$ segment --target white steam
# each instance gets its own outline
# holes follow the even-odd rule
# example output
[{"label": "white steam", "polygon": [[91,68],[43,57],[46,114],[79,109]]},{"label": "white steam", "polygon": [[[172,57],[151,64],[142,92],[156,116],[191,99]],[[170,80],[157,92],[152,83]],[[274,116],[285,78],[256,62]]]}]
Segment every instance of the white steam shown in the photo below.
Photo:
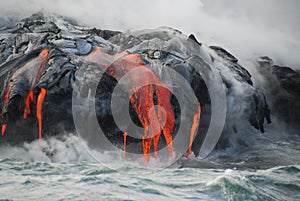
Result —
[{"label": "white steam", "polygon": [[79,137],[71,134],[68,135],[63,135],[59,138],[60,137],[53,137],[46,139],[36,140],[30,143],[25,143],[19,146],[14,146],[2,144],[0,147],[0,159],[13,158],[20,161],[29,162],[74,162],[91,161],[95,161],[88,152],[83,146]]},{"label": "white steam", "polygon": [[66,16],[74,18],[80,22],[90,26],[94,26],[103,29],[107,29],[126,30],[131,29],[154,28],[161,26],[170,26],[180,30],[186,34],[193,33],[197,36],[199,40],[207,44],[216,44],[222,46],[230,51],[242,60],[246,60],[263,55],[267,55],[273,58],[277,63],[294,67],[300,69],[300,27],[299,23],[300,15],[300,1],[296,0],[280,1],[282,0],[266,0],[262,2],[261,0],[244,1],[236,0],[191,0],[187,1],[177,0],[116,0],[112,1],[102,0],[30,0],[10,0],[0,2],[0,17],[4,18],[13,16],[26,17],[37,11],[54,12]]}]

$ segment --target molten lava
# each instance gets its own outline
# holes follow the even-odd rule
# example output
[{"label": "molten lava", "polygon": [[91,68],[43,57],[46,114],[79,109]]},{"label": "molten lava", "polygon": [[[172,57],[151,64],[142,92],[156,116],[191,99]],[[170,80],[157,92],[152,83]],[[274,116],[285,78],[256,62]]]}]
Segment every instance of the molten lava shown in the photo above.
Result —
[{"label": "molten lava", "polygon": [[[131,81],[136,85],[139,86],[142,81],[146,79],[149,80],[149,83],[156,83],[156,85],[147,85],[139,89],[133,90],[133,95],[130,96],[130,101],[138,116],[140,121],[144,128],[144,134],[143,147],[146,164],[150,158],[150,152],[152,145],[152,141],[154,144],[154,157],[157,157],[158,145],[159,139],[162,131],[168,146],[169,155],[172,156],[173,152],[172,141],[172,132],[174,128],[175,119],[173,110],[170,102],[171,96],[170,91],[166,85],[157,77],[153,71],[143,64],[139,54],[125,54],[121,57],[114,63],[119,67],[127,71],[131,71],[135,68],[142,68],[144,73],[137,76],[133,74],[131,77]],[[167,117],[165,121],[161,119],[165,116],[161,115],[159,110],[155,113],[150,113],[150,110],[155,107],[154,98],[155,93],[157,97],[157,105],[165,109]],[[161,122],[165,122],[164,126],[159,123]]]},{"label": "molten lava", "polygon": [[189,157],[191,155],[192,151],[192,145],[195,134],[198,127],[200,117],[201,113],[201,109],[199,101],[198,104],[198,112],[194,115],[193,122],[191,129],[190,136],[189,148],[188,150],[187,157]]},{"label": "molten lava", "polygon": [[[132,88],[126,90],[129,94],[132,90],[134,92],[130,97],[130,101],[137,114],[140,121],[144,128],[144,133],[142,138],[142,142],[145,164],[149,162],[152,144],[154,144],[154,157],[157,158],[158,144],[161,134],[163,134],[167,143],[169,154],[171,157],[173,153],[172,139],[173,141],[172,134],[174,127],[175,119],[173,110],[170,102],[171,94],[167,86],[156,76],[154,72],[145,65],[142,61],[139,54],[120,53],[114,56],[108,55],[99,48],[95,48],[97,49],[89,54],[88,59],[100,64],[100,65],[104,70],[108,69],[110,74],[117,80],[120,80],[123,75],[136,68],[139,68],[143,70],[143,74],[131,76]],[[166,120],[164,115],[161,115],[160,109],[155,113],[150,114],[150,110],[155,107],[154,98],[155,93],[157,97],[157,105],[165,109],[166,113]],[[144,86],[140,89],[135,89],[134,86],[139,86],[146,78],[151,83],[155,83],[158,85],[148,85]],[[110,69],[113,62],[114,69]],[[165,122],[165,125],[161,125],[161,122]]]},{"label": "molten lava", "polygon": [[124,146],[124,152],[123,156],[125,160],[126,156],[126,145],[127,147],[126,143],[127,145],[126,141],[127,143],[127,138],[128,134],[126,132],[123,134]]},{"label": "molten lava", "polygon": [[30,107],[30,103],[34,100],[34,96],[33,91],[30,91],[26,97],[24,99],[25,103],[25,107],[23,117],[25,119],[29,116],[31,112]]},{"label": "molten lava", "polygon": [[39,54],[38,59],[41,59],[42,61],[39,68],[35,79],[33,85],[34,87],[37,83],[37,82],[39,79],[41,75],[43,68],[44,67],[49,55],[49,53],[48,49],[45,49]]},{"label": "molten lava", "polygon": [[2,137],[4,135],[7,127],[7,124],[3,124],[2,127],[1,131]]},{"label": "molten lava", "polygon": [[[9,78],[8,84],[4,97],[3,106],[6,104],[9,98],[9,96],[11,89],[11,81]],[[7,124],[3,124],[2,127],[1,131],[2,137],[5,133],[7,128]],[[1,118],[4,119],[4,114],[2,114]]]},{"label": "molten lava", "polygon": [[43,138],[42,137],[42,105],[47,92],[46,89],[42,88],[41,89],[41,90],[37,100],[37,103],[36,116],[38,120],[39,132],[39,139]]}]

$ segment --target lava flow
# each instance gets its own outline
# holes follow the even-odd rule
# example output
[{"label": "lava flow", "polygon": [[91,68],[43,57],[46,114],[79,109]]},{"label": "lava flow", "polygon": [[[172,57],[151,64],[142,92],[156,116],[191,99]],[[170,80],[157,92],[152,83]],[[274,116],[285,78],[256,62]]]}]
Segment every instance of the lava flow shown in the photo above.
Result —
[{"label": "lava flow", "polygon": [[123,156],[125,160],[126,157],[126,146],[127,142],[126,144],[128,134],[126,132],[123,134],[124,146],[124,153]]},{"label": "lava flow", "polygon": [[[123,75],[136,68],[142,69],[143,74],[131,75],[132,88],[126,89],[128,93],[134,92],[130,97],[130,101],[137,114],[140,121],[144,128],[144,133],[142,137],[142,144],[145,162],[146,165],[149,161],[152,144],[153,144],[154,153],[154,157],[157,158],[158,144],[161,134],[164,135],[168,148],[169,155],[173,156],[172,135],[175,121],[174,112],[170,102],[171,94],[169,88],[157,77],[155,73],[144,64],[141,59],[139,54],[130,54],[125,52],[112,56],[105,53],[100,48],[96,48],[96,50],[91,53],[88,58],[93,61],[99,63],[104,70],[108,69],[110,73],[116,80],[120,80]],[[151,112],[155,105],[154,100],[154,94],[157,98],[157,105],[164,109],[167,115],[162,115],[162,113],[159,109],[155,112]],[[135,89],[134,86],[139,86],[145,79],[149,81],[149,83],[156,83],[156,85],[146,85],[139,89]],[[109,70],[111,67],[113,62],[114,70]],[[164,126],[159,122],[165,122]]]},{"label": "lava flow", "polygon": [[[139,89],[133,90],[128,90],[134,92],[130,97],[130,101],[138,116],[140,121],[144,128],[144,139],[142,144],[144,153],[145,163],[148,163],[150,156],[150,151],[153,143],[154,145],[154,157],[157,158],[158,144],[160,137],[161,133],[163,134],[167,143],[169,154],[171,156],[173,155],[172,136],[172,132],[174,128],[175,119],[174,114],[170,100],[171,96],[170,91],[166,85],[157,77],[153,71],[143,64],[139,54],[129,54],[125,53],[122,57],[115,61],[116,66],[129,71],[133,70],[135,68],[142,68],[143,74],[136,75],[132,73],[131,80],[135,85],[139,86],[145,79],[150,81],[148,83],[156,83],[156,85],[147,85]],[[166,120],[165,116],[161,115],[160,109],[156,112],[150,112],[155,105],[154,100],[154,93],[157,97],[157,105],[164,109],[166,112]],[[161,125],[160,122],[165,122],[164,126]]]},{"label": "lava flow", "polygon": [[46,93],[46,89],[42,88],[41,87],[41,91],[38,97],[37,102],[36,116],[38,120],[39,132],[39,139],[43,138],[42,137],[42,106]]},{"label": "lava flow", "polygon": [[[27,78],[29,83],[28,84],[29,90],[27,94],[24,98],[25,107],[24,109],[23,118],[25,119],[31,114],[30,105],[34,100],[34,87],[35,89],[37,83],[40,78],[41,74],[49,55],[49,53],[48,49],[44,49],[39,55],[38,57],[28,62],[24,67],[25,72],[26,71],[30,71],[35,75],[32,77],[27,77],[23,79]],[[19,76],[21,76],[17,73],[23,70],[21,67],[20,69],[13,73],[13,74],[9,80],[4,98],[3,105],[3,106],[6,105],[9,99],[10,94],[13,83],[14,85],[14,80],[19,80]],[[40,103],[40,107],[37,107],[37,116],[39,123],[39,137],[41,138],[42,134],[41,129],[42,131],[42,122],[41,124],[42,116],[41,105],[45,95],[46,94],[45,89],[42,89],[38,99],[38,106]],[[7,127],[7,123],[3,124],[2,125],[1,134],[4,135]],[[4,119],[4,114],[2,114],[2,119]]]},{"label": "lava flow", "polygon": [[[3,106],[6,104],[9,98],[9,96],[11,89],[11,81],[9,78],[7,89],[5,93],[3,104]],[[2,124],[2,127],[1,132],[2,136],[5,134],[7,126],[6,122],[5,124]],[[4,114],[2,114],[1,118],[4,119]]]},{"label": "lava flow", "polygon": [[23,117],[25,120],[28,116],[28,114],[29,116],[31,112],[30,107],[31,102],[34,100],[34,95],[32,89],[24,99],[25,103],[25,107]]},{"label": "lava flow", "polygon": [[201,113],[201,109],[199,101],[198,103],[198,111],[194,116],[193,123],[191,128],[190,137],[189,147],[187,155],[188,158],[191,155],[192,151],[192,145],[196,131],[198,126]]},{"label": "lava flow", "polygon": [[3,124],[2,127],[1,131],[2,137],[4,135],[7,127],[7,124]]}]

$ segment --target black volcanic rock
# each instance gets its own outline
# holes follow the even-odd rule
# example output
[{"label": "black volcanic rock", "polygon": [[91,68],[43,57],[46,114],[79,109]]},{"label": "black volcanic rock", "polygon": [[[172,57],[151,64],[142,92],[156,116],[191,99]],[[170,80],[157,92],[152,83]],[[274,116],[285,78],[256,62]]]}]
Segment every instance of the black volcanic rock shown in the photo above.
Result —
[{"label": "black volcanic rock", "polygon": [[300,96],[300,73],[295,71],[288,67],[284,67],[276,65],[274,65],[273,68],[273,73],[276,77],[280,83],[280,84],[286,91],[295,96]]},{"label": "black volcanic rock", "polygon": [[289,67],[286,67],[273,64],[272,58],[267,57],[261,57],[258,61],[259,68],[259,72],[265,77],[267,81],[265,85],[266,91],[268,92],[267,96],[271,99],[270,106],[273,114],[281,121],[286,123],[289,127],[300,129],[300,93],[300,73],[296,71]]}]

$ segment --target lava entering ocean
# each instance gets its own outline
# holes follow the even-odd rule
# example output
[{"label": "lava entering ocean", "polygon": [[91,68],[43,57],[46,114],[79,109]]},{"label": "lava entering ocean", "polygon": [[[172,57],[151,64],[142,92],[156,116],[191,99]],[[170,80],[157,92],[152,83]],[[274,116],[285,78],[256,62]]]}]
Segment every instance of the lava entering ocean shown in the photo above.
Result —
[{"label": "lava entering ocean", "polygon": [[[167,144],[169,155],[173,156],[173,148],[172,144],[173,138],[172,133],[174,129],[175,118],[171,103],[170,104],[171,94],[167,85],[160,80],[151,69],[146,66],[142,61],[139,54],[120,53],[113,56],[107,54],[98,47],[88,56],[88,60],[96,62],[105,70],[109,70],[110,75],[114,77],[116,80],[120,80],[123,75],[137,68],[143,69],[142,73],[138,76],[131,76],[129,85],[132,88],[126,89],[128,93],[134,92],[130,96],[130,101],[133,107],[136,112],[141,123],[144,128],[144,132],[142,138],[142,143],[145,165],[149,162],[151,150],[152,146],[153,146],[154,157],[157,158],[158,144],[162,133]],[[198,111],[195,115],[194,121],[190,135],[191,135],[191,142],[193,141],[195,133],[199,123],[200,113],[200,102]],[[143,88],[135,89],[134,87],[139,85],[145,79],[152,83],[157,83],[157,85],[148,85],[141,87]],[[155,108],[154,95],[157,97],[157,111],[151,111]],[[124,151],[126,151],[126,140],[127,132],[124,136]],[[161,107],[167,113],[164,115]]]},{"label": "lava entering ocean", "polygon": [[[123,145],[123,156],[130,158],[129,152],[143,154],[146,165],[152,156],[156,158],[167,155],[172,156],[190,155],[193,151],[196,156],[206,157],[214,147],[222,134],[224,145],[229,142],[224,134],[242,133],[244,128],[253,127],[264,131],[264,120],[270,121],[270,111],[264,93],[254,86],[250,73],[242,66],[235,57],[221,47],[207,46],[199,42],[193,35],[187,36],[177,30],[166,27],[150,30],[121,32],[108,30],[92,29],[78,25],[67,19],[57,16],[47,17],[40,13],[25,19],[13,26],[0,29],[0,70],[1,114],[0,118],[1,134],[0,143],[18,144],[32,141],[37,138],[44,138],[64,133],[61,132],[73,133],[82,128],[82,137],[90,148],[102,150],[114,149]],[[115,110],[120,117],[130,121],[116,120],[113,113],[115,106],[114,97],[127,106],[129,116],[123,117],[125,108],[120,107]],[[106,138],[103,142],[95,136],[91,124],[101,128]],[[84,101],[88,103],[95,101],[94,108],[87,108]],[[82,96],[74,106],[74,99],[76,95]],[[78,115],[73,109],[79,107]],[[91,94],[96,96],[89,100]],[[281,80],[285,84],[284,75]],[[113,92],[120,87],[118,93]],[[88,134],[84,130],[92,130]],[[134,125],[138,130],[133,131]],[[285,85],[289,88],[289,82]]]}]

